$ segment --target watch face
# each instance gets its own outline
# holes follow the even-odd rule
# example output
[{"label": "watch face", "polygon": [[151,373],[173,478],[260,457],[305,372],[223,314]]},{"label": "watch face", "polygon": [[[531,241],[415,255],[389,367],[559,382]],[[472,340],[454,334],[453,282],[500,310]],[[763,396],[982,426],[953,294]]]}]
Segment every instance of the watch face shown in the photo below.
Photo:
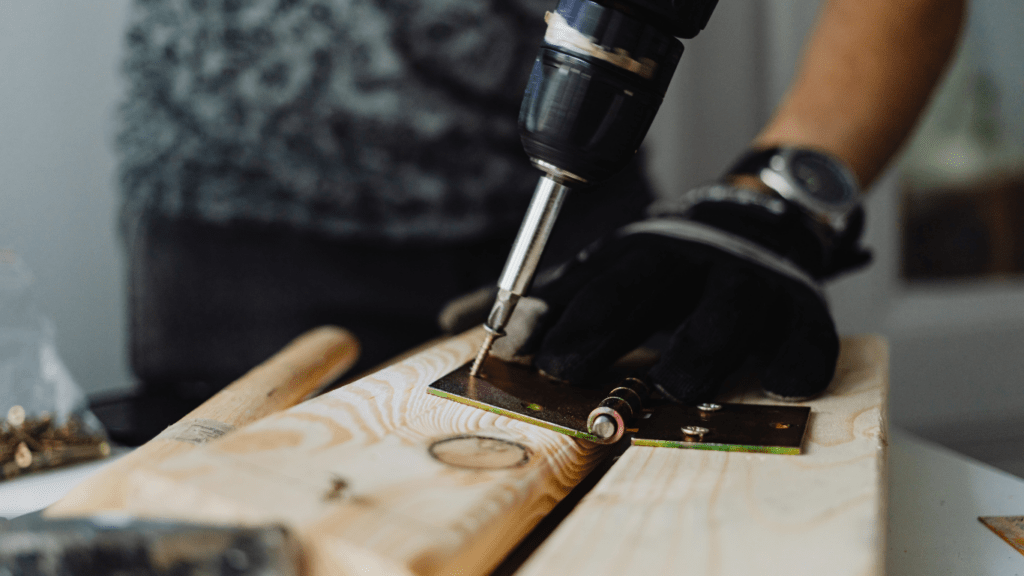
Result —
[{"label": "watch face", "polygon": [[841,167],[836,165],[823,156],[812,152],[798,151],[790,159],[789,164],[790,172],[792,176],[806,192],[819,201],[830,204],[844,204],[851,201],[856,193],[854,187]]}]

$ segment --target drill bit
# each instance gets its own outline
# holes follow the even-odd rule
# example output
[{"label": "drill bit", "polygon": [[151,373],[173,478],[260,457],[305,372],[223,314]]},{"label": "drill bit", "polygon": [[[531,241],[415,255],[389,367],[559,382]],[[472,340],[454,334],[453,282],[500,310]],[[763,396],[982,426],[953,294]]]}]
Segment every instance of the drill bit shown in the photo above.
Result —
[{"label": "drill bit", "polygon": [[528,288],[566,195],[569,188],[546,173],[540,178],[523,221],[498,282],[498,294],[484,327],[487,334],[471,367],[470,376],[478,376],[480,367],[487,356],[495,339],[505,336],[504,330],[516,305]]},{"label": "drill bit", "polygon": [[[495,333],[488,330],[484,340],[475,357],[470,370],[470,376],[476,376],[479,374],[479,370],[489,351],[495,339]],[[487,327],[485,324],[485,330]]]}]

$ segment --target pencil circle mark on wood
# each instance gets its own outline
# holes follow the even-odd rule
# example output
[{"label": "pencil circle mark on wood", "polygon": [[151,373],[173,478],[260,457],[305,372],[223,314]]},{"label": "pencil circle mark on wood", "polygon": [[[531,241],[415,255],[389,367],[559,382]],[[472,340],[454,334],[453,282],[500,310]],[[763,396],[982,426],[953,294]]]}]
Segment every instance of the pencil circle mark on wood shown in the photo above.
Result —
[{"label": "pencil circle mark on wood", "polygon": [[429,447],[430,455],[442,463],[459,468],[477,470],[486,470],[512,468],[522,466],[529,462],[529,450],[518,443],[495,438],[473,435],[460,435],[438,440]]}]

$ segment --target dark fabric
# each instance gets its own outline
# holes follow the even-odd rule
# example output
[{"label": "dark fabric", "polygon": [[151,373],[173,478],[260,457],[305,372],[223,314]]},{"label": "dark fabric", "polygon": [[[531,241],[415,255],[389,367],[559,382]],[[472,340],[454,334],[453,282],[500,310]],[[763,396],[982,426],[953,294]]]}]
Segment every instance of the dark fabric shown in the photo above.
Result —
[{"label": "dark fabric", "polygon": [[595,375],[660,330],[672,333],[659,362],[648,373],[650,380],[671,397],[686,404],[712,400],[724,383],[749,374],[759,379],[763,389],[786,398],[804,398],[824,391],[833,376],[840,342],[826,304],[809,286],[707,245],[648,234],[639,234],[612,240],[593,249],[587,257],[567,267],[560,277],[537,291],[550,306],[550,311],[523,352],[536,354],[535,365],[554,377],[580,383],[595,380]]},{"label": "dark fabric", "polygon": [[544,12],[554,7],[546,0],[133,0],[127,31],[124,66],[129,91],[120,112],[119,152],[123,218],[128,221],[145,212],[224,225],[240,222],[282,225],[344,239],[450,243],[499,238],[515,231],[536,177],[520,144],[516,123],[523,91],[544,30]]},{"label": "dark fabric", "polygon": [[131,361],[137,377],[147,386],[181,388],[181,394],[219,389],[284,346],[290,339],[315,326],[332,323],[351,330],[361,341],[364,353],[356,370],[369,367],[436,335],[435,312],[450,296],[476,287],[499,274],[507,242],[497,241],[444,250],[412,247],[398,250],[367,244],[347,243],[281,227],[254,225],[217,226],[204,222],[155,218],[145,221],[134,240],[130,267]]},{"label": "dark fabric", "polygon": [[[130,360],[143,391],[141,397],[112,400],[110,414],[122,413],[127,436],[160,418],[172,423],[180,412],[229,383],[309,328],[329,322],[350,329],[363,343],[363,355],[353,374],[436,336],[435,314],[448,299],[496,281],[539,175],[524,154],[515,125],[523,90],[544,29],[545,0],[133,0],[127,31],[124,69],[129,90],[120,111],[119,140],[122,226],[129,259]],[[567,258],[592,239],[640,216],[651,195],[638,161],[607,185],[573,192],[555,229],[546,263]]]},{"label": "dark fabric", "polygon": [[[130,259],[132,367],[142,381],[164,387],[191,381],[202,391],[224,384],[270,354],[303,329],[326,322],[340,323],[365,341],[364,367],[434,335],[433,316],[446,299],[495,280],[540,173],[528,164],[515,124],[526,79],[543,33],[546,0],[134,0],[127,31],[124,68],[130,88],[121,111],[122,220]],[[557,259],[636,215],[650,197],[637,163],[610,186],[573,193],[552,241]]]},{"label": "dark fabric", "polygon": [[[348,241],[279,225],[241,224],[222,226],[192,219],[170,218],[159,214],[137,219],[128,229],[131,364],[134,372],[147,388],[177,390],[180,395],[207,396],[265,359],[303,331],[322,324],[336,324],[352,331],[363,343],[363,356],[353,373],[365,369],[438,335],[436,315],[446,301],[497,280],[514,236],[444,247]],[[570,192],[541,266],[567,259],[593,238],[639,217],[650,200],[647,184],[634,166],[604,186]]]}]

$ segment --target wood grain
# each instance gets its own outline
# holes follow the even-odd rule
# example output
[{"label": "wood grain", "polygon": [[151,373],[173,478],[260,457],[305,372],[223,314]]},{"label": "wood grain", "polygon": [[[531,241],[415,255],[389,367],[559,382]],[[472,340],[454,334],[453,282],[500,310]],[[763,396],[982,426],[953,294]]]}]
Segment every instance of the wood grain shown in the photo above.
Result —
[{"label": "wood grain", "polygon": [[[425,389],[432,382],[471,359],[484,334],[478,328],[325,395],[269,417],[188,454],[165,462],[159,470],[142,470],[131,477],[130,509],[138,513],[214,522],[281,522],[297,531],[306,549],[309,574],[483,574],[490,570],[596,463],[604,450],[586,442],[426,394]],[[467,463],[484,462],[498,468],[465,467]],[[440,441],[445,449],[430,449]]]},{"label": "wood grain", "polygon": [[296,404],[330,383],[354,365],[359,355],[359,343],[349,331],[325,325],[301,335],[279,352],[222,390],[155,438],[73,489],[61,500],[46,510],[46,516],[76,516],[121,509],[125,501],[125,487],[128,475],[134,470],[150,468],[174,456],[189,452],[205,442],[224,435],[239,427]]},{"label": "wood grain", "polygon": [[[786,456],[631,447],[522,568],[516,576],[559,575],[685,574],[690,575],[852,575],[881,574],[884,568],[885,514],[885,404],[888,382],[888,354],[886,344],[876,337],[844,339],[837,373],[827,395],[806,403],[813,409],[802,456]],[[748,390],[733,400],[753,403],[773,403]]]}]

